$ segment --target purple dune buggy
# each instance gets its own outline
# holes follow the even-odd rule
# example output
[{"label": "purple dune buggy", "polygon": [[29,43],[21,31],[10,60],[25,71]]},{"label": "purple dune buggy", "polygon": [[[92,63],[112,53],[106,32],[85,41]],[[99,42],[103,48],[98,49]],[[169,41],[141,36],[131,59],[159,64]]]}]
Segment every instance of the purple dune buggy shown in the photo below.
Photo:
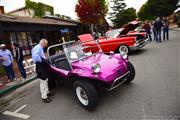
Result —
[{"label": "purple dune buggy", "polygon": [[73,41],[65,43],[50,46],[47,51],[48,55],[48,57],[51,67],[50,71],[58,77],[58,78],[73,81],[73,89],[78,100],[82,107],[83,107],[89,110],[92,110],[97,106],[98,102],[98,96],[97,92],[99,89],[103,89],[109,91],[113,90],[119,86],[123,83],[129,83],[134,79],[135,75],[135,70],[133,66],[128,60],[128,56],[125,54],[115,54],[112,52],[108,53],[110,54],[105,54],[100,47],[97,41],[97,45],[99,49],[99,52],[95,53],[92,54],[89,48],[94,46],[83,46],[83,43]]}]

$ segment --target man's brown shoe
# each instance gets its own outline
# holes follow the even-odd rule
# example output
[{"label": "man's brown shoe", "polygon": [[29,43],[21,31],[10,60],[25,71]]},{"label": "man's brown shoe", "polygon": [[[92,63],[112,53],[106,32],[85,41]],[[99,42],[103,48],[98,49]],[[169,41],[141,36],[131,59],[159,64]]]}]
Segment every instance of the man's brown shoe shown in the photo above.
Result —
[{"label": "man's brown shoe", "polygon": [[46,103],[48,103],[52,101],[51,99],[47,98],[45,99],[41,99]]},{"label": "man's brown shoe", "polygon": [[50,92],[46,95],[49,96],[53,96],[56,95],[52,92]]}]

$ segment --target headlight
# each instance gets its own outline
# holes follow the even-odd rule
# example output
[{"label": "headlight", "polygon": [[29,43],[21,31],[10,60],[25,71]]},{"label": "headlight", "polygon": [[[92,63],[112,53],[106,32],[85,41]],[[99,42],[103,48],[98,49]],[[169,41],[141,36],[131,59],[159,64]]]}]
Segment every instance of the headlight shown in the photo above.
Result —
[{"label": "headlight", "polygon": [[123,55],[123,59],[128,59],[128,55]]},{"label": "headlight", "polygon": [[101,67],[99,63],[95,63],[97,64],[93,64],[92,69],[94,74],[95,72],[96,74],[100,72]]},{"label": "headlight", "polygon": [[128,55],[124,52],[122,52],[121,55],[122,58],[128,60]]}]

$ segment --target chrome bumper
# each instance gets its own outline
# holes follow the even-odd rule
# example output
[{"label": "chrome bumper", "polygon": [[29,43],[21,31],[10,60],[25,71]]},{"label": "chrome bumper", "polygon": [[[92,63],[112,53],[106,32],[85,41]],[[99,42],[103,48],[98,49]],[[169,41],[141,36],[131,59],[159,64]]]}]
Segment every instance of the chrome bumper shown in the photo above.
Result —
[{"label": "chrome bumper", "polygon": [[133,51],[143,47],[149,42],[149,39],[145,39],[144,41],[138,43],[137,42],[135,46],[131,46],[129,47],[131,51]]},{"label": "chrome bumper", "polygon": [[109,88],[105,88],[106,91],[110,91],[116,88],[122,84],[126,81],[128,76],[129,76],[130,72],[129,70],[128,72],[127,72],[123,75],[115,79]]}]

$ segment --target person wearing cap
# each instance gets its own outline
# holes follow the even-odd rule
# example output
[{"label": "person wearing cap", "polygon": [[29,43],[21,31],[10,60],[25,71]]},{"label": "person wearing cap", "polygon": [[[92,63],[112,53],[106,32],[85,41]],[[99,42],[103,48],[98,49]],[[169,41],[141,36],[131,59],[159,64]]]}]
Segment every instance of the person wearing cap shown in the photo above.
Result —
[{"label": "person wearing cap", "polygon": [[6,74],[8,78],[8,82],[12,81],[16,79],[13,69],[13,57],[11,53],[7,48],[6,50],[6,45],[5,44],[1,44],[0,47],[1,48],[0,53],[0,60],[2,60],[2,66],[4,67]]},{"label": "person wearing cap", "polygon": [[46,103],[52,102],[50,101],[52,100],[48,97],[54,95],[54,93],[50,92],[49,93],[48,80],[48,72],[46,71],[47,69],[46,70],[47,66],[46,59],[44,52],[44,48],[47,46],[48,42],[46,39],[41,39],[38,45],[35,46],[32,50],[32,59],[36,64],[36,68],[37,78],[41,79],[40,80],[40,91],[42,100]]},{"label": "person wearing cap", "polygon": [[24,59],[22,49],[19,45],[18,43],[13,43],[13,47],[15,51],[14,58],[15,56],[15,61],[17,62],[18,68],[23,78],[23,80],[26,80],[26,72],[23,65],[23,61]]}]

